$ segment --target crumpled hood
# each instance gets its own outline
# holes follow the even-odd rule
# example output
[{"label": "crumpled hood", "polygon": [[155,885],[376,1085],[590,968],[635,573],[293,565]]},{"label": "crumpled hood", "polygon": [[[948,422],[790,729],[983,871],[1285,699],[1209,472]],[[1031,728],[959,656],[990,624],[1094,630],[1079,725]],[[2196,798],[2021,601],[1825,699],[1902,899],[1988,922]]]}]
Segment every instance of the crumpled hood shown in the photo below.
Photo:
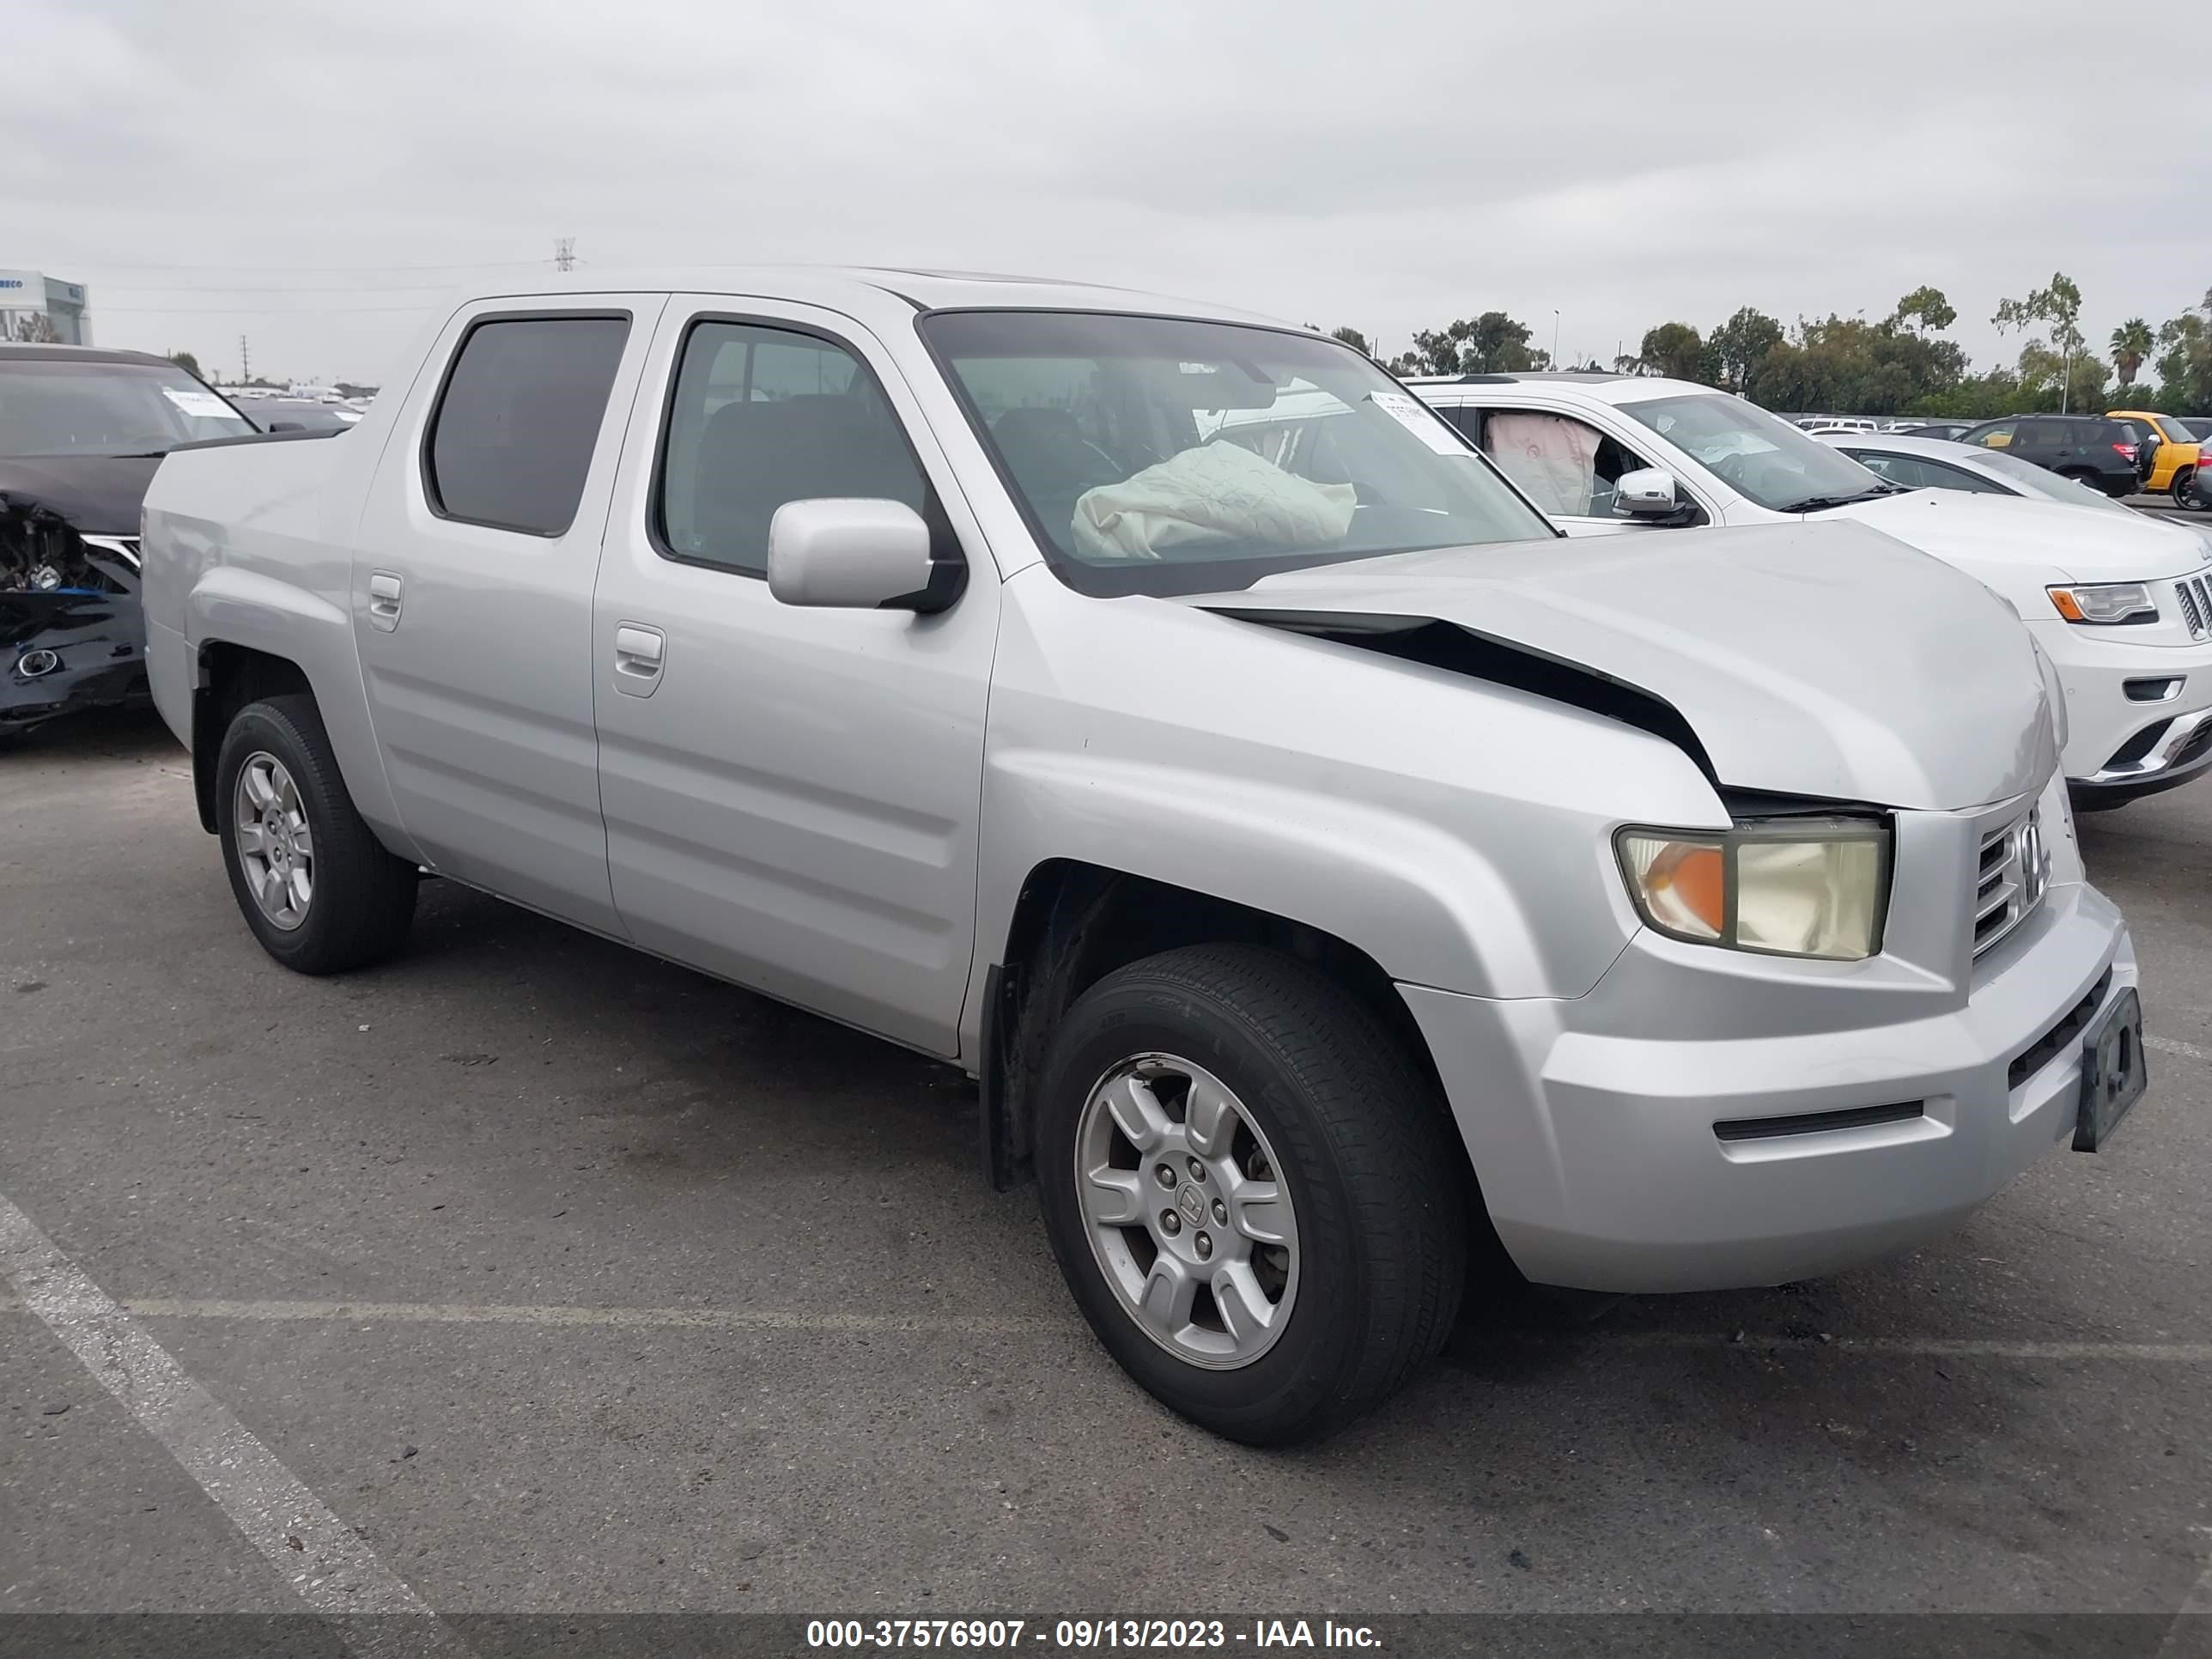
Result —
[{"label": "crumpled hood", "polygon": [[1241,592],[1193,596],[1183,602],[1216,612],[1311,629],[1370,628],[1392,617],[1431,619],[1638,690],[1672,707],[1694,732],[1721,783],[1745,789],[1919,809],[1959,809],[2008,798],[2044,784],[2057,761],[2041,672],[2028,633],[2008,607],[1978,581],[1863,526],[1831,521],[1446,550],[1353,561],[1269,577]]},{"label": "crumpled hood", "polygon": [[160,457],[64,456],[46,458],[0,458],[0,507],[21,512],[40,507],[57,515],[82,534],[134,537],[140,533],[140,510]]},{"label": "crumpled hood", "polygon": [[2155,520],[2143,514],[2021,497],[1929,489],[1873,499],[1815,516],[1814,523],[1848,518],[1864,523],[1944,560],[1970,564],[2021,564],[2055,568],[2069,580],[2157,580],[2195,569],[2205,563],[2208,540],[2192,527]]}]

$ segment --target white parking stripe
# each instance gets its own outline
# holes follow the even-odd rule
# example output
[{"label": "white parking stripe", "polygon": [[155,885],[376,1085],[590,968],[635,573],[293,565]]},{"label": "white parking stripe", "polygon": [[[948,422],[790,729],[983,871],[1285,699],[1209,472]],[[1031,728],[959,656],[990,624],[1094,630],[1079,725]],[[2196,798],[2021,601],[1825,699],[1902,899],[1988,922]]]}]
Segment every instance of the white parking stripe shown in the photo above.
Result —
[{"label": "white parking stripe", "polygon": [[[738,1309],[434,1304],[143,1297],[126,1300],[125,1310],[141,1317],[346,1323],[499,1324],[559,1328],[682,1328],[811,1334],[1073,1334],[1083,1328],[1073,1318],[916,1314],[840,1313]],[[1814,1348],[1895,1357],[2212,1364],[2212,1342],[2075,1340],[1788,1334],[1719,1332],[1609,1330],[1601,1325],[1577,1334],[1533,1333],[1520,1340],[1591,1346]],[[1510,1342],[1514,1336],[1501,1333],[1485,1340]]]},{"label": "white parking stripe", "polygon": [[545,1305],[386,1304],[365,1302],[134,1298],[125,1304],[129,1311],[148,1317],[162,1317],[356,1322],[500,1323],[522,1325],[732,1329],[823,1334],[939,1333],[988,1335],[1073,1331],[1078,1325],[1070,1318],[665,1307],[635,1308]]},{"label": "white parking stripe", "polygon": [[396,1575],[227,1410],[191,1378],[12,1203],[0,1196],[0,1264],[27,1310],[43,1321],[100,1383],[187,1471],[247,1539],[277,1567],[310,1610],[342,1620],[337,1627],[352,1650],[365,1656],[465,1655],[469,1651]]},{"label": "white parking stripe", "polygon": [[2152,1049],[2177,1055],[2195,1060],[2202,1061],[2212,1057],[2212,1052],[2185,1042],[2146,1034],[2143,1039],[2144,1046]]}]

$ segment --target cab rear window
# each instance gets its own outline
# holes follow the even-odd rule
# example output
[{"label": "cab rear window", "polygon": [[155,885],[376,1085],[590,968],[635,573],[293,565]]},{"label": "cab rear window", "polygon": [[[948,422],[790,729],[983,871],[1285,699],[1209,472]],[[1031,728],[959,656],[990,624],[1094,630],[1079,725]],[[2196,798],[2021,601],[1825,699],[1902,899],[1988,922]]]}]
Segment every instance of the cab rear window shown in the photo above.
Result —
[{"label": "cab rear window", "polygon": [[424,458],[424,481],[428,503],[441,517],[542,537],[564,534],[574,519],[630,325],[626,315],[489,318],[472,325],[454,359],[432,418]]}]

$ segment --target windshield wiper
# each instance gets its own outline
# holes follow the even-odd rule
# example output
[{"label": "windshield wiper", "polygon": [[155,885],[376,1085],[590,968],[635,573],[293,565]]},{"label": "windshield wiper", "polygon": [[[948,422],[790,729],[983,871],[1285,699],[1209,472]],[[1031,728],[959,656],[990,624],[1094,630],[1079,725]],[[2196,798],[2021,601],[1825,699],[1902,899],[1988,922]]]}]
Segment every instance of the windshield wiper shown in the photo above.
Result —
[{"label": "windshield wiper", "polygon": [[1792,503],[1786,504],[1775,509],[1785,513],[1811,513],[1826,510],[1890,495],[1906,492],[1903,486],[1885,483],[1868,489],[1849,495],[1810,496]]}]

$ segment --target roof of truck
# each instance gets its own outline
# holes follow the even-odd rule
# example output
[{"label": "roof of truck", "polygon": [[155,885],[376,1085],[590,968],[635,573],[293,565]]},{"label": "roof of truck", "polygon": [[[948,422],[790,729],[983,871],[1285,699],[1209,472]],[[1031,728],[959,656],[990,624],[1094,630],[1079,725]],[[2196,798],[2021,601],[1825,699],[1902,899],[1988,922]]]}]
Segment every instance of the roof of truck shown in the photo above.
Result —
[{"label": "roof of truck", "polygon": [[912,311],[975,308],[1053,309],[1141,313],[1288,326],[1282,320],[1209,302],[1102,284],[1025,276],[893,267],[724,265],[586,270],[559,276],[521,276],[496,287],[469,289],[465,298],[600,293],[677,293],[770,297],[848,310],[895,302]]}]

